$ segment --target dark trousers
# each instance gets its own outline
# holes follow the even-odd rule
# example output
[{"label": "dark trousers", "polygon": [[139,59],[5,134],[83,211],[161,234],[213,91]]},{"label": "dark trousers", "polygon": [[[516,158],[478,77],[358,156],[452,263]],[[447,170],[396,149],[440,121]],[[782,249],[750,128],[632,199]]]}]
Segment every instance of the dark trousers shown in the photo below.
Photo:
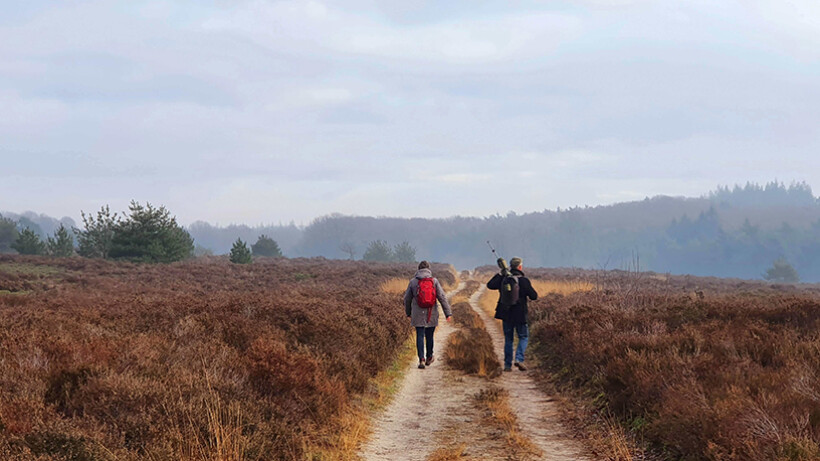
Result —
[{"label": "dark trousers", "polygon": [[[433,356],[433,349],[434,343],[433,339],[434,333],[436,327],[416,327],[416,339],[418,356],[420,360],[424,360],[425,358],[429,358]],[[427,354],[425,356],[425,339],[426,341]]]}]

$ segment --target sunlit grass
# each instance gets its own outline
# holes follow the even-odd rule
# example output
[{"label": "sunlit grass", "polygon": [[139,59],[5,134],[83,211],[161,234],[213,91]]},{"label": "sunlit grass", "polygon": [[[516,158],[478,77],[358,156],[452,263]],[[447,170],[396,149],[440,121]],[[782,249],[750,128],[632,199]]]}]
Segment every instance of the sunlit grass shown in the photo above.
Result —
[{"label": "sunlit grass", "polygon": [[560,294],[565,296],[574,293],[592,291],[596,286],[588,281],[580,280],[547,280],[531,279],[532,286],[540,296],[543,296],[550,293]]},{"label": "sunlit grass", "polygon": [[406,290],[410,279],[396,278],[392,278],[383,282],[380,286],[380,290],[386,293],[391,294],[403,294]]}]

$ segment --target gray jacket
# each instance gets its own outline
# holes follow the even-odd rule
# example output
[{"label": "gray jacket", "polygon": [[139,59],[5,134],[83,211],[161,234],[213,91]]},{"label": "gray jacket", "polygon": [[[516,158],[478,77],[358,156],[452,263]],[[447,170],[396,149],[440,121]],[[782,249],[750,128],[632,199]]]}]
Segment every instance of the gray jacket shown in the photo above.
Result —
[{"label": "gray jacket", "polygon": [[[417,271],[414,278],[410,280],[404,296],[405,310],[407,316],[411,317],[411,322],[414,327],[434,327],[438,325],[439,311],[438,306],[434,307],[431,315],[430,322],[427,322],[428,309],[423,309],[418,306],[416,298],[418,293],[420,279],[433,277],[430,269],[422,269]],[[434,283],[436,290],[437,298],[440,303],[446,317],[450,317],[452,315],[449,303],[444,290],[437,279],[434,278]]]}]

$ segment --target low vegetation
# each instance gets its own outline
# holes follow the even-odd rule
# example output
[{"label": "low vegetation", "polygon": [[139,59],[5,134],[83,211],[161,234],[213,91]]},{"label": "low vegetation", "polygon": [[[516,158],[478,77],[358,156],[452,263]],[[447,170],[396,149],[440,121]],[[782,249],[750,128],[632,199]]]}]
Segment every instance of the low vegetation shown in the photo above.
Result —
[{"label": "low vegetation", "polygon": [[[372,378],[389,367],[411,333],[397,295],[378,291],[379,284],[391,278],[409,278],[416,268],[411,265],[369,265],[361,262],[267,259],[252,265],[231,265],[223,258],[207,258],[169,265],[148,265],[83,258],[57,259],[0,255],[0,459],[131,460],[205,460],[332,459],[352,439],[342,434],[363,430],[354,402],[370,390]],[[443,266],[433,268],[442,282],[452,284],[455,276]]]},{"label": "low vegetation", "polygon": [[447,364],[461,371],[486,377],[495,377],[501,374],[501,365],[494,351],[492,339],[486,330],[484,323],[477,313],[475,313],[468,303],[463,301],[452,304],[453,318],[459,328],[449,336],[447,347],[444,353],[444,357]]},{"label": "low vegetation", "polygon": [[[553,283],[582,278],[596,289],[560,294],[543,292],[541,300],[530,305],[531,334],[537,359],[551,374],[552,381],[570,394],[577,395],[597,421],[618,426],[610,432],[643,444],[663,459],[766,460],[811,460],[820,458],[820,345],[817,333],[820,326],[820,298],[816,287],[800,287],[707,278],[658,276],[625,272],[571,274],[560,271],[541,270],[527,272],[535,280],[549,280]],[[607,453],[611,459],[629,459],[619,442],[620,453]]]}]

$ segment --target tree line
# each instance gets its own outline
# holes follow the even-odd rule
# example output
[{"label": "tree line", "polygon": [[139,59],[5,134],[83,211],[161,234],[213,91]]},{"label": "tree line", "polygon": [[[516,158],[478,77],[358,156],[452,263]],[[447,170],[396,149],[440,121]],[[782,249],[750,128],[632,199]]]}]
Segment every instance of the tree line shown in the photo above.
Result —
[{"label": "tree line", "polygon": [[[189,232],[176,222],[176,218],[164,206],[156,207],[148,203],[144,206],[136,201],[131,201],[128,213],[112,213],[108,205],[103,206],[95,215],[81,211],[83,228],[72,227],[72,233],[61,223],[52,236],[47,236],[45,240],[40,237],[41,229],[29,218],[14,220],[0,216],[0,253],[13,251],[26,255],[46,255],[56,257],[69,257],[75,254],[84,257],[155,263],[165,263],[183,260],[195,256],[197,249]],[[239,237],[233,244],[228,257],[232,263],[245,264],[252,262],[253,257],[284,257],[277,241],[262,233],[250,247]],[[369,261],[380,261],[415,262],[415,249],[406,241],[392,247],[382,240],[374,240],[363,255],[363,259]],[[213,254],[208,249],[200,250],[201,255]],[[356,255],[350,252],[350,260]]]},{"label": "tree line", "polygon": [[[155,261],[163,261],[191,255],[185,235],[195,242],[194,255],[241,253],[243,244],[251,255],[259,254],[250,243],[256,241],[260,252],[269,240],[276,242],[279,254],[295,257],[314,257],[379,261],[400,261],[418,259],[446,261],[466,269],[494,262],[485,243],[490,239],[504,256],[522,256],[529,267],[574,267],[612,269],[627,268],[637,259],[641,270],[710,276],[749,278],[771,278],[769,269],[792,267],[800,280],[820,283],[820,205],[807,184],[772,182],[764,185],[749,183],[744,186],[722,187],[701,198],[659,197],[605,206],[568,208],[520,214],[512,212],[484,217],[456,217],[445,219],[356,217],[336,214],[318,218],[305,227],[293,224],[260,226],[235,225],[220,227],[201,222],[166,233],[137,231],[145,224],[129,225],[109,223],[107,207],[93,217],[83,215],[84,231],[101,229],[85,244],[75,230],[79,254],[100,256],[105,253],[89,253],[91,248],[111,248],[105,257]],[[14,226],[0,224],[0,251],[13,251],[8,235],[14,232]],[[152,252],[147,249],[147,235],[166,235],[174,245],[155,245]],[[124,214],[124,221],[143,223],[132,211]],[[134,245],[113,245],[114,233],[119,233],[118,242],[136,240]],[[45,225],[58,225],[55,219]],[[45,236],[42,243],[48,248]]]}]

